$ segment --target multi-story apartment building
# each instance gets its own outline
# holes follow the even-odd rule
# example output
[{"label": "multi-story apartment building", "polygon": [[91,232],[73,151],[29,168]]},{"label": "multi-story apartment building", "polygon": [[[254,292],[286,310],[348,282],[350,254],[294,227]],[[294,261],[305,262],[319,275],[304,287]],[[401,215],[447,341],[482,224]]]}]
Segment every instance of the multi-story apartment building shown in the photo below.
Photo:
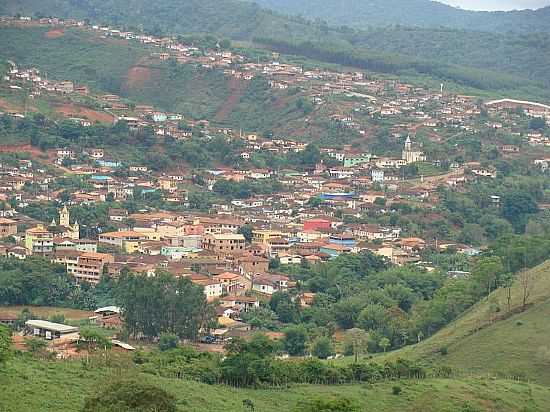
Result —
[{"label": "multi-story apartment building", "polygon": [[232,254],[242,252],[245,248],[245,238],[242,234],[232,233],[223,233],[219,234],[215,233],[211,233],[204,236],[203,243],[203,249],[209,250],[221,254]]},{"label": "multi-story apartment building", "polygon": [[25,247],[31,254],[36,255],[45,255],[53,253],[53,244],[54,234],[50,232],[43,225],[39,225],[35,227],[30,229],[25,232]]}]

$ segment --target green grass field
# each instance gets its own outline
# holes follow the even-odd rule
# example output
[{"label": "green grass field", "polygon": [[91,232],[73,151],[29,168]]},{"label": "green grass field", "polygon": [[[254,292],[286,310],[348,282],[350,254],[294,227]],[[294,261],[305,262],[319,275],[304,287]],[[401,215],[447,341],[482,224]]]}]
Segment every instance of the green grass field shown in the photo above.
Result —
[{"label": "green grass field", "polygon": [[[425,412],[488,411],[545,411],[550,401],[550,389],[538,385],[501,380],[473,379],[434,379],[388,382],[372,385],[321,386],[299,385],[286,389],[254,390],[237,389],[224,386],[211,386],[189,381],[173,380],[142,374],[138,378],[164,388],[176,396],[180,412],[213,411],[236,412],[245,411],[242,405],[243,399],[252,399],[257,412],[282,411],[292,411],[301,400],[319,397],[346,397],[353,401],[361,411],[386,412],[421,411]],[[50,362],[31,360],[26,357],[15,359],[0,371],[0,404],[2,412],[14,412],[31,411],[36,412],[79,411],[86,397],[105,386],[116,377],[130,373],[127,369],[99,369],[85,370],[79,362]],[[402,388],[401,395],[392,395],[392,388],[396,384]]]},{"label": "green grass field", "polygon": [[[0,370],[0,407],[6,412],[33,411],[79,411],[86,398],[118,377],[134,376],[165,389],[177,398],[180,411],[244,411],[242,402],[246,399],[252,400],[257,411],[293,411],[302,400],[319,397],[346,397],[355,403],[360,411],[387,412],[415,411],[441,412],[504,411],[545,412],[550,404],[550,349],[550,329],[548,323],[550,316],[550,261],[530,270],[532,286],[528,309],[521,313],[522,291],[519,282],[512,288],[511,313],[506,310],[506,289],[498,290],[434,336],[417,345],[376,357],[377,362],[398,357],[421,360],[430,366],[448,366],[452,368],[451,378],[432,378],[381,382],[374,384],[365,384],[333,386],[296,385],[287,388],[267,389],[238,389],[225,386],[207,385],[191,381],[164,378],[138,371],[128,356],[112,354],[110,365],[86,368],[78,361],[44,361],[32,359],[27,355],[18,355]],[[401,395],[393,395],[392,388],[397,385],[402,389]],[[448,350],[448,355],[440,355],[440,349],[445,346]],[[335,362],[347,362],[352,358],[346,358]],[[502,309],[498,312],[493,309],[498,306]]]},{"label": "green grass field", "polygon": [[[511,312],[507,312],[507,294],[505,288],[493,292],[490,296],[473,307],[462,316],[434,335],[419,344],[386,354],[380,357],[392,359],[399,357],[422,360],[435,365],[445,365],[467,373],[516,376],[550,386],[550,299],[550,262],[546,262],[530,271],[533,279],[528,308],[525,312],[521,312],[522,298],[522,288],[517,280],[512,289]],[[449,353],[445,356],[440,354],[441,347],[446,347]],[[496,307],[500,307],[500,312],[495,312]]]}]

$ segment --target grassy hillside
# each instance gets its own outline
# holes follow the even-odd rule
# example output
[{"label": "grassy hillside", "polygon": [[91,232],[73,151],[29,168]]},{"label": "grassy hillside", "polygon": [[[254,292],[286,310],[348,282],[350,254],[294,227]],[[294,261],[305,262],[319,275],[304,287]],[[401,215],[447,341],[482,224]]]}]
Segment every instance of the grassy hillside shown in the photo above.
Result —
[{"label": "grassy hillside", "polygon": [[[433,336],[419,344],[388,354],[389,358],[400,357],[420,359],[439,365],[446,365],[466,372],[477,373],[487,373],[528,378],[544,384],[550,384],[550,327],[548,323],[550,316],[550,261],[530,270],[532,284],[528,308],[525,312],[521,312],[523,289],[517,280],[512,289],[511,298],[511,312],[507,308],[507,290],[498,289],[485,300],[476,305],[457,320]],[[448,355],[441,355],[440,351],[444,346],[448,349]]]},{"label": "grassy hillside", "polygon": [[[139,375],[140,379],[162,387],[176,396],[180,412],[216,411],[237,412],[245,411],[242,402],[245,398],[252,400],[257,411],[292,411],[300,401],[311,398],[346,397],[353,401],[361,411],[393,412],[414,411],[431,412],[482,411],[545,411],[550,401],[550,393],[547,388],[538,385],[499,380],[467,379],[456,380],[444,379],[429,379],[418,381],[389,382],[373,385],[335,386],[295,386],[287,389],[267,390],[236,389],[223,386],[211,386],[183,380],[171,380],[150,375]],[[3,389],[0,393],[0,404],[3,412],[36,411],[44,412],[59,411],[76,412],[80,410],[86,397],[110,383],[114,377],[128,374],[127,370],[102,368],[84,369],[79,362],[47,362],[18,358],[0,370],[0,383]],[[392,385],[401,385],[402,393],[398,396],[392,394]]]},{"label": "grassy hillside", "polygon": [[124,43],[118,43],[95,36],[91,36],[77,29],[66,30],[62,36],[49,37],[47,28],[35,28],[23,29],[12,27],[0,27],[0,58],[11,59],[21,66],[35,66],[40,68],[44,74],[57,79],[68,79],[81,83],[86,83],[96,90],[108,90],[114,92],[120,91],[129,68],[142,58],[148,54],[144,48]]},{"label": "grassy hillside", "polygon": [[177,66],[151,59],[149,50],[140,45],[118,40],[101,38],[97,34],[75,29],[65,30],[64,35],[59,37],[49,37],[47,28],[26,28],[0,27],[1,58],[12,59],[22,66],[36,66],[51,79],[68,79],[88,85],[97,92],[106,92],[115,93],[138,102],[153,104],[161,109],[182,112],[191,117],[203,118],[213,116],[228,96],[227,82],[222,73],[218,71],[202,71],[189,66]]},{"label": "grassy hillside", "polygon": [[480,12],[458,9],[435,1],[425,0],[373,0],[369,1],[351,0],[255,0],[259,5],[285,13],[304,16],[313,19],[318,18],[323,19],[334,25],[347,25],[359,28],[365,28],[369,26],[396,25],[418,26],[438,28],[442,26],[472,30],[495,31],[503,32],[514,31],[548,31],[548,19],[550,15],[550,8],[533,11],[529,10],[506,12]]}]

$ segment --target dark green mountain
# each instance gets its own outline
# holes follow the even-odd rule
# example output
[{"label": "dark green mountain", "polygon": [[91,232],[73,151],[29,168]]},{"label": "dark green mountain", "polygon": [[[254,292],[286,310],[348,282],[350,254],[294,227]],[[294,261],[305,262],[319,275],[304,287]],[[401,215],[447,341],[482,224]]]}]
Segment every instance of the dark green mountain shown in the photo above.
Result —
[{"label": "dark green mountain", "polygon": [[458,9],[432,0],[278,0],[254,0],[261,6],[291,15],[300,15],[310,19],[322,19],[332,25],[346,25],[358,28],[365,28],[370,26],[398,25],[428,27],[448,27],[468,30],[505,32],[509,31],[524,32],[550,31],[550,7],[535,11],[529,10],[505,12],[480,12]]}]

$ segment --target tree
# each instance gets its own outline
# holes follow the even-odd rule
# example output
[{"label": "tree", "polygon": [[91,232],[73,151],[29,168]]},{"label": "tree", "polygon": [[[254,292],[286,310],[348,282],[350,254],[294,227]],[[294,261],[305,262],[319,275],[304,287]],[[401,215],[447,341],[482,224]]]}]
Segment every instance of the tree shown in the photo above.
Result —
[{"label": "tree", "polygon": [[538,212],[538,207],[536,201],[529,193],[519,192],[513,192],[504,197],[502,208],[502,216],[511,222],[517,233],[523,232],[529,215]]},{"label": "tree", "polygon": [[175,397],[163,389],[144,382],[134,378],[111,381],[106,385],[102,385],[96,394],[86,400],[84,407],[82,412],[177,412],[177,406]]},{"label": "tree", "polygon": [[292,300],[291,296],[286,292],[275,292],[272,296],[269,304],[271,308],[277,315],[280,321],[286,323],[291,323],[296,321],[299,317],[298,304]]},{"label": "tree", "polygon": [[287,352],[292,356],[300,356],[305,354],[308,337],[307,331],[304,326],[300,325],[296,325],[288,327],[284,331],[285,335],[284,342],[284,347]]},{"label": "tree", "polygon": [[54,323],[64,324],[66,322],[65,315],[62,313],[55,313],[49,317],[49,321],[53,322]]},{"label": "tree", "polygon": [[328,337],[323,336],[318,338],[313,342],[312,349],[312,354],[317,357],[321,359],[326,359],[334,354],[334,350],[332,340]]},{"label": "tree", "polygon": [[546,122],[544,118],[533,118],[529,121],[528,127],[532,130],[542,130],[546,129]]},{"label": "tree", "polygon": [[529,298],[531,293],[534,286],[535,277],[533,271],[525,269],[520,271],[518,275],[522,293],[522,311],[526,310]]},{"label": "tree", "polygon": [[344,329],[349,329],[354,327],[356,323],[358,316],[360,312],[364,306],[364,302],[358,297],[351,297],[349,298],[340,300],[333,306],[332,311],[336,321],[339,326]]},{"label": "tree", "polygon": [[270,380],[270,366],[274,353],[278,350],[278,345],[266,336],[261,334],[255,334],[249,342],[239,338],[234,339],[225,346],[227,355],[221,365],[221,369],[222,377],[225,382],[237,386],[256,386],[261,382]]},{"label": "tree", "polygon": [[366,354],[368,351],[368,332],[358,328],[354,328],[347,331],[345,335],[345,341],[344,341],[346,348],[349,348],[350,354],[354,355],[354,362],[357,363],[359,355]]},{"label": "tree", "polygon": [[11,358],[12,354],[12,346],[11,333],[10,329],[3,325],[0,325],[0,365],[1,365]]},{"label": "tree", "polygon": [[493,256],[489,257],[484,257],[479,259],[473,270],[473,280],[481,286],[487,296],[491,293],[491,291],[499,286],[501,277],[503,278],[505,271],[501,258],[497,256]]},{"label": "tree", "polygon": [[65,190],[61,192],[58,197],[59,199],[62,203],[66,203],[70,201],[71,197],[71,195],[70,191],[66,190]]},{"label": "tree", "polygon": [[188,200],[190,208],[194,209],[205,210],[209,210],[212,205],[212,200],[210,194],[206,192],[196,191],[191,191],[188,196]]},{"label": "tree", "polygon": [[239,226],[238,233],[243,235],[244,236],[246,241],[249,243],[252,241],[252,236],[253,226],[248,224],[240,227]]},{"label": "tree", "polygon": [[378,345],[382,348],[385,353],[387,350],[391,345],[391,344],[390,340],[386,337],[382,337],[378,343]]},{"label": "tree", "polygon": [[299,158],[298,160],[301,165],[305,167],[313,167],[320,161],[321,157],[320,150],[316,145],[312,144],[308,144],[304,150],[298,154]]},{"label": "tree", "polygon": [[375,330],[385,326],[389,319],[385,307],[380,304],[368,304],[359,314],[357,321],[357,325],[364,330]]},{"label": "tree", "polygon": [[250,324],[253,328],[262,329],[272,329],[276,328],[277,315],[270,308],[264,307],[258,307],[242,313],[241,317],[246,323]]},{"label": "tree", "polygon": [[272,257],[269,261],[268,269],[271,271],[275,271],[276,270],[280,267],[281,263],[279,258],[277,257],[273,258]]},{"label": "tree", "polygon": [[212,307],[207,303],[202,286],[195,285],[187,277],[175,278],[169,274],[161,271],[154,277],[137,276],[130,273],[121,274],[114,287],[114,293],[117,304],[122,308],[125,325],[129,333],[133,336],[142,336],[150,338],[158,337],[163,333],[171,333],[176,335],[181,339],[197,339],[200,328],[208,328],[214,316]]},{"label": "tree", "polygon": [[89,365],[90,361],[90,357],[89,355],[97,350],[101,350],[104,351],[105,358],[107,355],[107,350],[111,348],[112,344],[110,340],[106,337],[97,331],[90,328],[81,328],[79,335],[79,339],[76,346],[80,349],[86,350],[86,355],[85,364]]}]

